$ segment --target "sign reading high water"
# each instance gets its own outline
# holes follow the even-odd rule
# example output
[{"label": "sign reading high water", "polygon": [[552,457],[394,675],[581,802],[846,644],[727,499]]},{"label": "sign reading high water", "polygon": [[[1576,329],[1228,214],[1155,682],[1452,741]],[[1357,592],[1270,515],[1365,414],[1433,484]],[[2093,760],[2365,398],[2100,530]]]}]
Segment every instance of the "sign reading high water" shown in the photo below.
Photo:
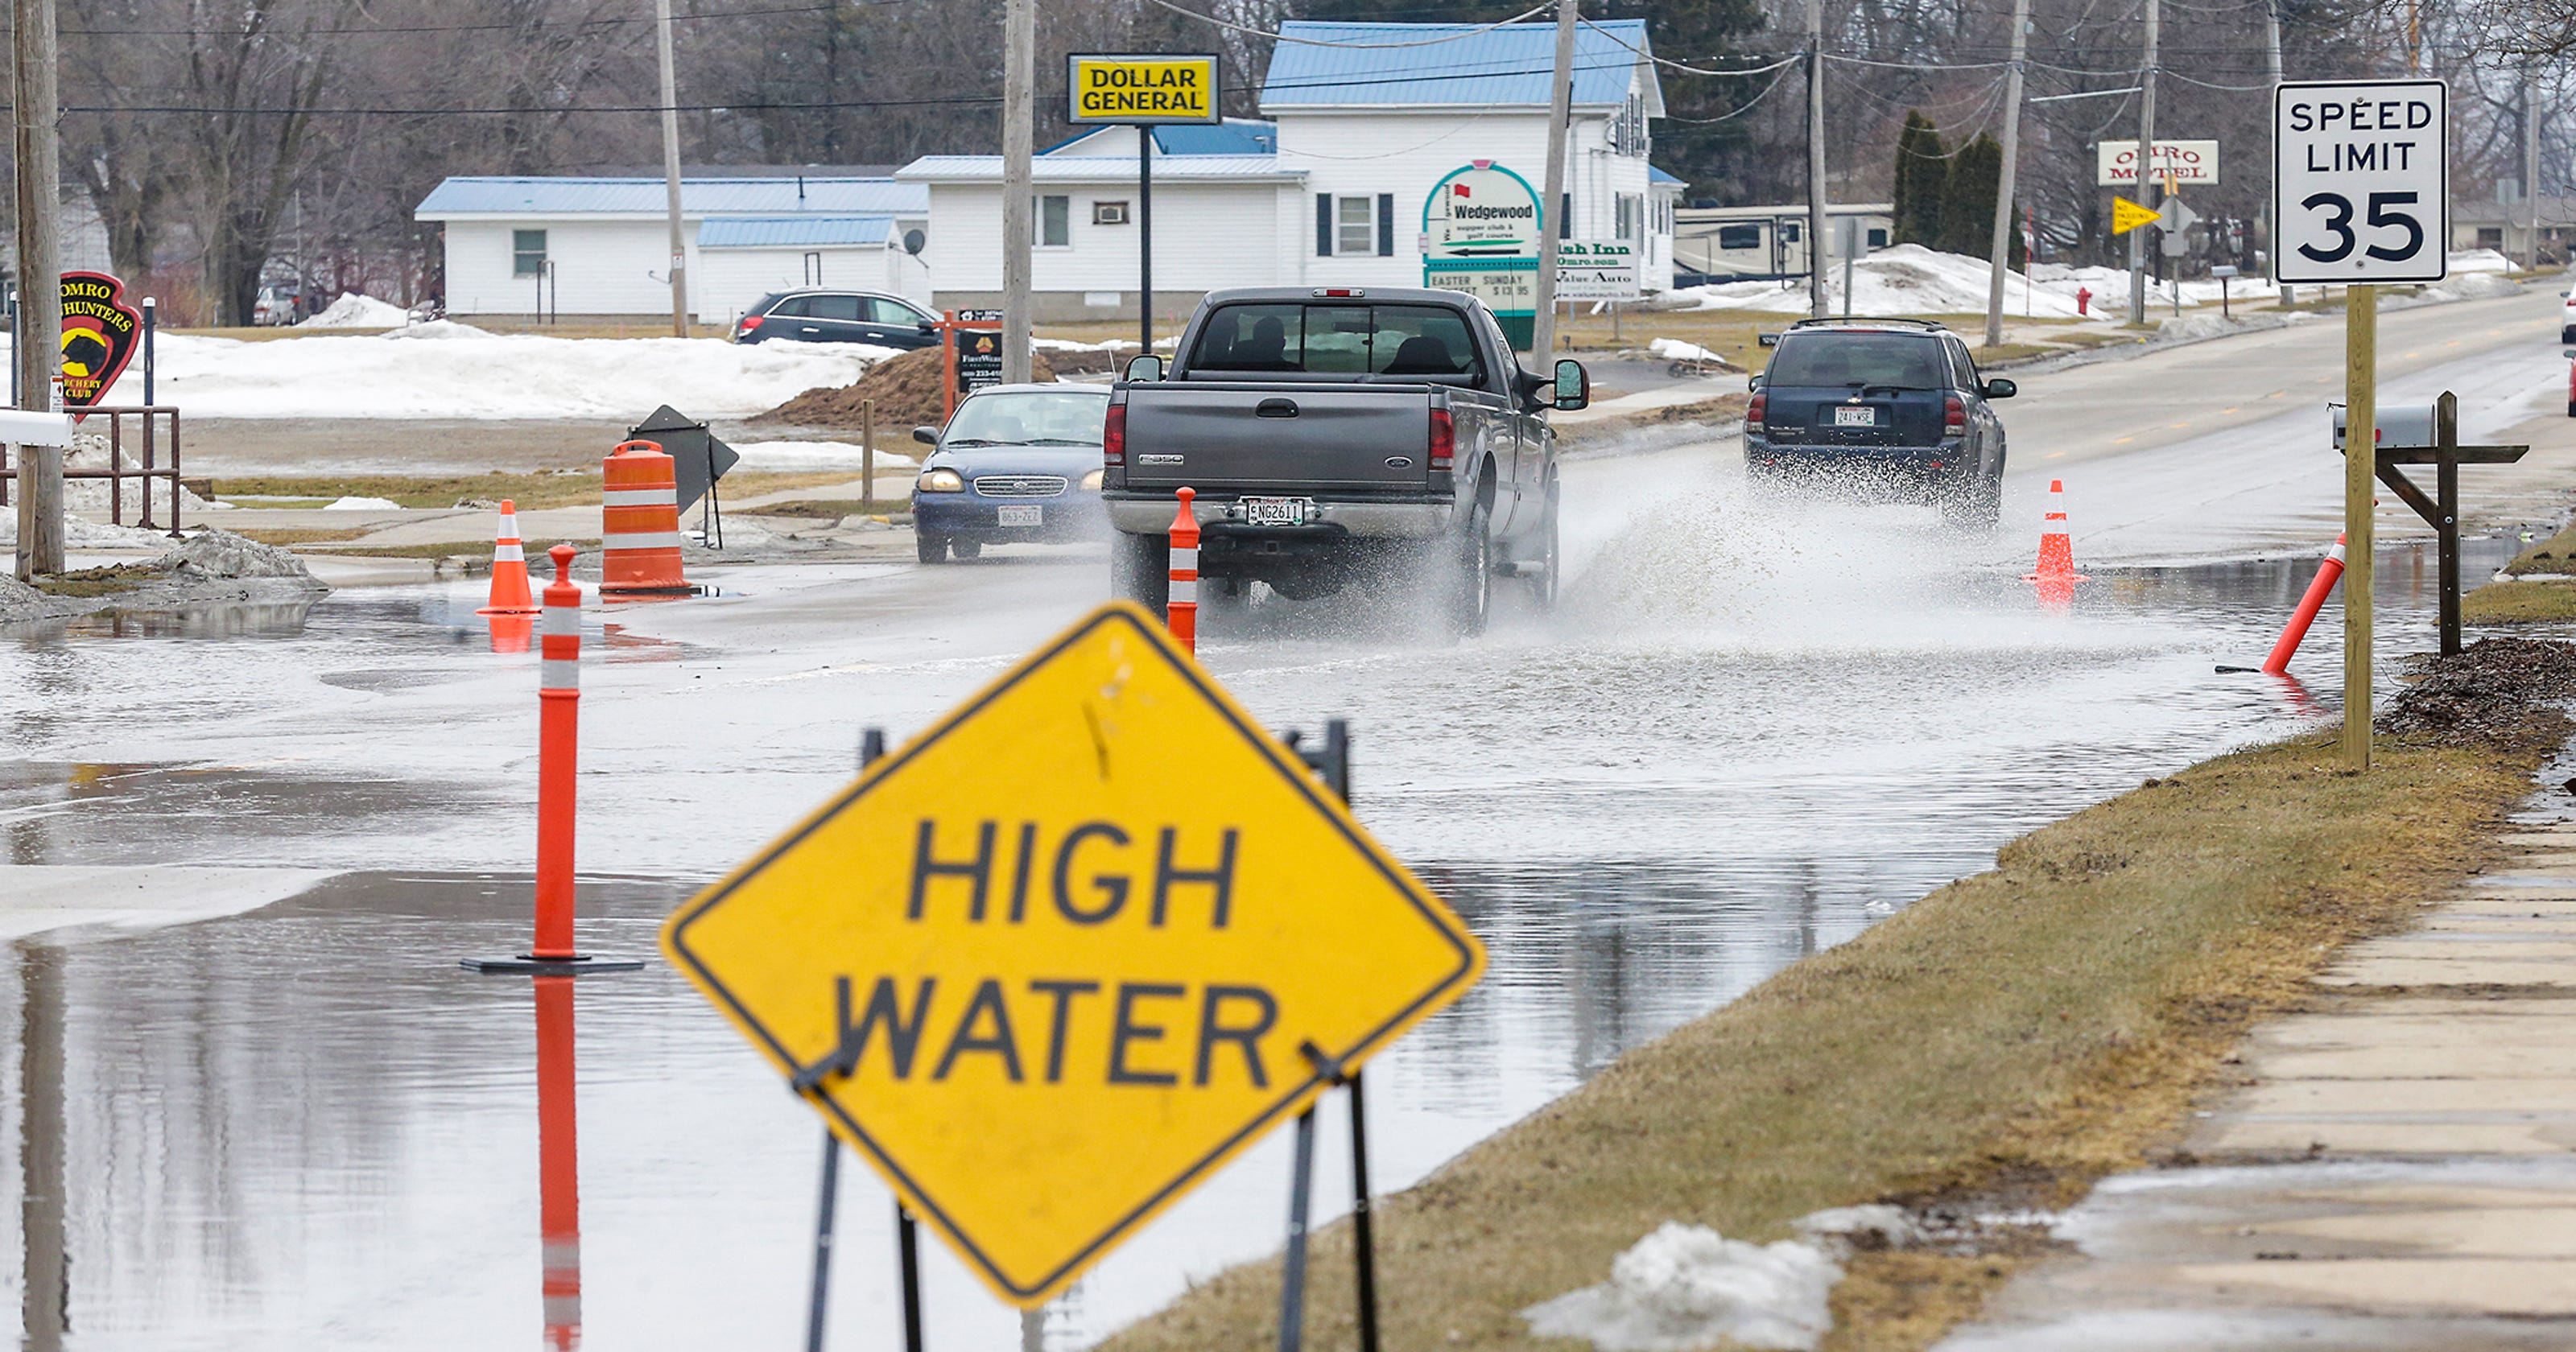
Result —
[{"label": "sign reading high water", "polygon": [[75,410],[99,404],[139,349],[141,313],[123,303],[121,279],[102,272],[74,271],[61,274],[61,374],[64,404]]},{"label": "sign reading high water", "polygon": [[1000,1296],[1027,1309],[1047,1301],[1133,1231],[1376,1051],[1465,992],[1483,971],[1484,951],[1455,915],[1375,843],[1305,765],[1258,725],[1139,607],[1120,601],[1093,611],[672,916],[663,934],[668,956]]},{"label": "sign reading high water", "polygon": [[1125,55],[1076,53],[1068,56],[1069,120],[1075,124],[1213,124],[1221,121],[1220,77],[1221,61],[1217,55]]}]

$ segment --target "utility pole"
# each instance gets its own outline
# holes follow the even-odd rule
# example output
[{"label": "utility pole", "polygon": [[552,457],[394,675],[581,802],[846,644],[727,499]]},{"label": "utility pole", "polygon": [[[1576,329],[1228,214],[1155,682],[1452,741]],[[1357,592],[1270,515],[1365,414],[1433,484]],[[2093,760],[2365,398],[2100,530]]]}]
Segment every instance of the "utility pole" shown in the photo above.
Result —
[{"label": "utility pole", "polygon": [[[2267,73],[2269,82],[2276,89],[2283,81],[2279,8],[2280,0],[2265,0]],[[2276,274],[2276,269],[2271,268],[2277,248],[2275,236],[2277,224],[2274,220],[2271,202],[2273,194],[2267,181],[2261,224],[2261,237],[2267,265],[2267,276]],[[2284,284],[2279,289],[2279,299],[2282,304],[2292,303],[2292,291]],[[2266,161],[2267,179],[2272,171],[2270,164]]]},{"label": "utility pole", "polygon": [[[21,345],[15,352],[20,408],[47,412],[59,409],[60,329],[60,271],[57,229],[60,202],[56,22],[55,0],[13,0],[14,138]],[[65,538],[62,447],[21,446],[15,449],[18,477],[16,571],[20,580],[64,571]]]},{"label": "utility pole", "polygon": [[1033,192],[1033,128],[1034,0],[1005,0],[1005,82],[1003,106],[1002,244],[1003,306],[1002,379],[1010,384],[1032,380],[1032,256],[1035,203]]},{"label": "utility pole", "polygon": [[688,309],[685,270],[685,246],[682,217],[682,188],[672,11],[670,0],[656,0],[657,39],[670,259],[669,270],[674,336],[688,337]]},{"label": "utility pole", "polygon": [[1807,145],[1808,217],[1806,230],[1812,317],[1824,318],[1829,312],[1823,256],[1826,222],[1822,33],[1822,0],[1809,0],[1807,12],[1807,78],[1808,88]]},{"label": "utility pole", "polygon": [[1556,347],[1556,290],[1558,253],[1570,222],[1566,221],[1567,142],[1571,112],[1571,77],[1578,19],[1578,0],[1557,0],[1555,44],[1541,223],[1540,256],[1536,275],[1532,351],[1544,368]]},{"label": "utility pole", "polygon": [[2022,107],[2029,0],[2014,0],[2001,151],[2001,168],[1992,237],[1992,253],[1985,339],[1986,347],[1999,347],[2003,340],[2003,308],[2016,186],[2018,128]]},{"label": "utility pole", "polygon": [[[2138,204],[2157,207],[2153,181],[2156,90],[2160,28],[2160,0],[2143,0],[2145,10],[2144,51],[2141,73],[2141,106],[2139,139],[2136,157]],[[2158,225],[2143,225],[2130,232],[2132,285],[2129,322],[2136,326],[2145,324],[2149,285],[2147,271]]]},{"label": "utility pole", "polygon": [[2533,73],[2526,70],[2523,91],[2524,114],[2523,123],[2524,196],[2528,204],[2529,221],[2523,265],[2526,272],[2538,268],[2540,231],[2539,156],[2539,86]]}]

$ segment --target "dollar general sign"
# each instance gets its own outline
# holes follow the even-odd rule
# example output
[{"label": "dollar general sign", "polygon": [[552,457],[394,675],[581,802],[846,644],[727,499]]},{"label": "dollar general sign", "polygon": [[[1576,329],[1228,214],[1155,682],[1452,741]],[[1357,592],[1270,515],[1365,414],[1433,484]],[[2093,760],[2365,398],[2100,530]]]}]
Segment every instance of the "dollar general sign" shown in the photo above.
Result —
[{"label": "dollar general sign", "polygon": [[1075,54],[1068,56],[1069,119],[1076,124],[1155,124],[1218,123],[1221,119],[1219,92],[1219,57],[1212,55],[1123,55]]},{"label": "dollar general sign", "polygon": [[663,945],[672,960],[1000,1296],[1028,1308],[1054,1297],[1114,1245],[1272,1127],[1306,1108],[1332,1080],[1465,992],[1483,971],[1484,951],[1455,915],[1367,836],[1334,796],[1168,639],[1150,614],[1123,601],[1095,610],[670,918]]}]

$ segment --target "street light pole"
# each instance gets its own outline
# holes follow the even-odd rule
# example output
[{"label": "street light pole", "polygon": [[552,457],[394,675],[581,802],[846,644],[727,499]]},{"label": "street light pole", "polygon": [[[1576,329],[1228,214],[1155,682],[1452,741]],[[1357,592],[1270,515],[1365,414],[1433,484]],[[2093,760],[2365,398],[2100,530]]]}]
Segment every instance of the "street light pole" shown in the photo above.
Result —
[{"label": "street light pole", "polygon": [[671,0],[656,0],[657,41],[662,120],[673,332],[675,336],[688,337],[688,310],[685,271],[685,242],[683,230],[681,165],[676,90],[676,75]]},{"label": "street light pole", "polygon": [[1566,212],[1567,142],[1571,112],[1571,77],[1578,19],[1578,0],[1558,0],[1544,189],[1545,199],[1540,210],[1541,226],[1540,253],[1535,282],[1532,352],[1544,367],[1555,351],[1557,262],[1560,244],[1567,234]]},{"label": "street light pole", "polygon": [[1992,250],[1985,341],[1986,347],[1999,347],[2003,341],[2003,308],[2016,186],[2018,128],[2022,107],[2029,0],[2014,0],[2001,150],[2001,165],[1992,236]]},{"label": "street light pole", "polygon": [[1034,201],[1033,192],[1033,128],[1034,0],[1005,0],[1005,81],[1003,107],[1002,244],[1003,315],[1002,378],[1005,383],[1023,383],[1032,379],[1032,262]]},{"label": "street light pole", "polygon": [[[56,19],[55,0],[13,0],[14,150],[17,169],[15,206],[20,279],[18,349],[14,352],[20,408],[43,411],[59,409],[60,329],[60,272],[57,227],[60,206]],[[21,446],[16,449],[18,477],[16,571],[20,580],[64,571],[65,536],[62,447]]]},{"label": "street light pole", "polygon": [[[2145,11],[2144,52],[2141,71],[2141,107],[2139,140],[2135,158],[2138,203],[2151,208],[2156,206],[2153,169],[2157,71],[2160,28],[2160,0],[2143,0]],[[2146,319],[2148,288],[2147,271],[2157,225],[2147,224],[2130,231],[2132,280],[2129,323],[2142,326]]]}]

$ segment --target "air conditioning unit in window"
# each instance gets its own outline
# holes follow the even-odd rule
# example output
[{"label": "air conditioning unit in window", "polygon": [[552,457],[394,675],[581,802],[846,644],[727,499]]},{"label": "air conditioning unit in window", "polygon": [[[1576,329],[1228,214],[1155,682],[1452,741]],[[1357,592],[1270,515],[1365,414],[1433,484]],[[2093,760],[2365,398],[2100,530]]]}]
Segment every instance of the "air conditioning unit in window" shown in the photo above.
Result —
[{"label": "air conditioning unit in window", "polygon": [[1129,204],[1124,201],[1096,201],[1093,205],[1093,224],[1098,225],[1123,225],[1129,223]]}]

